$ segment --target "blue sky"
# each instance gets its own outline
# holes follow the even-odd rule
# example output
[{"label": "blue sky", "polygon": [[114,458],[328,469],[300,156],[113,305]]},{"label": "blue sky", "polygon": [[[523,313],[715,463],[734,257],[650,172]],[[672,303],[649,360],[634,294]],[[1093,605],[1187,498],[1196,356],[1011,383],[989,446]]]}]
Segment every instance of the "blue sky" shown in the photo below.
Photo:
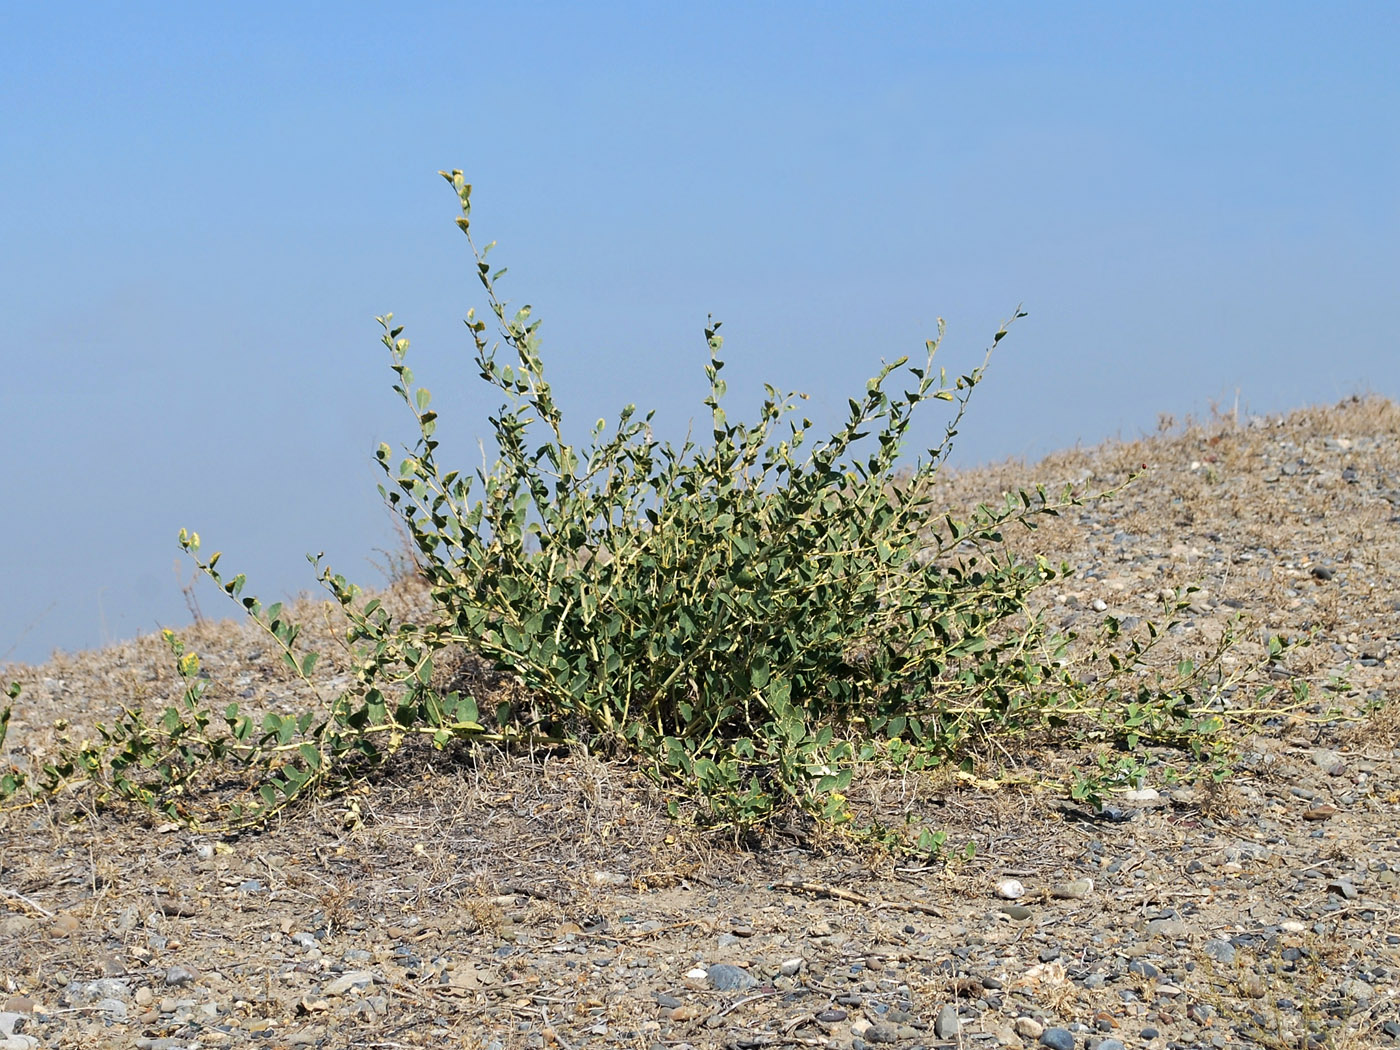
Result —
[{"label": "blue sky", "polygon": [[[1206,413],[1213,401],[1269,413],[1367,390],[1400,397],[1394,312],[1400,304],[1400,6],[1290,3],[564,4],[73,4],[0,8],[7,58],[0,71],[0,304],[3,308],[0,660],[31,660],[188,622],[176,531],[192,527],[268,601],[314,588],[304,553],[324,550],[339,572],[372,584],[394,533],[376,492],[375,444],[409,439],[373,317],[392,310],[413,341],[412,364],[442,413],[448,447],[470,464],[496,401],[475,376],[461,319],[481,301],[440,168],[462,168],[475,186],[474,227],[510,269],[502,290],[542,318],[545,361],[566,412],[581,427],[629,402],[657,409],[663,435],[678,437],[701,408],[706,314],[724,319],[733,417],[755,404],[762,381],[812,393],[811,415],[832,424],[881,359],[917,352],[946,317],[945,365],[964,371],[1018,302],[1030,312],[1004,343],[965,423],[955,461],[968,464],[1154,431],[1159,413]],[[236,611],[204,589],[206,616]],[[931,414],[920,437],[932,444],[943,421]]]}]

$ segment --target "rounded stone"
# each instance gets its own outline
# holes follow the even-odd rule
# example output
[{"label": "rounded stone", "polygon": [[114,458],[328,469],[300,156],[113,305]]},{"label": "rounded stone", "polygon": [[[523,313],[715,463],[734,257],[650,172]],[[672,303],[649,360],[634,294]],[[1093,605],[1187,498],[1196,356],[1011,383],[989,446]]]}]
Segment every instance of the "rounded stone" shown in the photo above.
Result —
[{"label": "rounded stone", "polygon": [[953,1039],[959,1034],[960,1028],[959,1016],[956,1007],[951,1004],[946,1004],[940,1009],[935,1022],[934,1029],[936,1036],[940,1039]]},{"label": "rounded stone", "polygon": [[756,978],[740,967],[725,963],[719,963],[710,966],[707,971],[707,977],[713,988],[720,991],[737,990],[744,990],[755,987],[759,983]]}]

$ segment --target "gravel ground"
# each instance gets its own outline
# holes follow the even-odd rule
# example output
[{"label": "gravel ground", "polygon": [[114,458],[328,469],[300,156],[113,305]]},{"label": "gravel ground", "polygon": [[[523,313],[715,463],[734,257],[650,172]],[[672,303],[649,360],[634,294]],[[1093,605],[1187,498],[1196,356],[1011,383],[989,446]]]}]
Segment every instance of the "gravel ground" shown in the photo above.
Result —
[{"label": "gravel ground", "polygon": [[[794,822],[740,843],[666,821],[658,791],[628,769],[587,757],[452,756],[405,748],[384,775],[350,795],[296,807],[262,832],[211,838],[122,809],[97,811],[81,791],[0,815],[0,1048],[385,1047],[1016,1047],[1400,1047],[1400,717],[1395,668],[1400,636],[1400,407],[1382,399],[1355,399],[1277,419],[1217,420],[1137,441],[948,476],[947,500],[958,507],[1029,482],[1112,485],[1145,463],[1147,473],[1119,497],[1052,521],[1034,535],[1034,549],[1071,562],[1077,574],[1043,595],[1056,624],[1148,616],[1161,589],[1197,583],[1191,614],[1169,643],[1184,655],[1208,648],[1236,612],[1252,622],[1235,659],[1257,659],[1263,634],[1317,632],[1288,668],[1313,690],[1309,705],[1261,716],[1224,785],[1171,783],[1153,754],[1142,790],[1114,795],[1102,812],[1067,802],[1062,789],[1093,757],[1024,740],[976,776],[893,780],[876,788],[904,810],[931,813],[948,833],[949,852],[923,865],[858,850]],[[24,687],[3,761],[26,765],[130,705],[163,705],[179,691],[169,655],[154,637],[95,652],[57,655],[48,665],[7,669]],[[210,673],[214,696],[291,712],[306,701],[249,624],[206,624],[184,633]],[[315,625],[321,606],[307,600],[301,613]]]}]

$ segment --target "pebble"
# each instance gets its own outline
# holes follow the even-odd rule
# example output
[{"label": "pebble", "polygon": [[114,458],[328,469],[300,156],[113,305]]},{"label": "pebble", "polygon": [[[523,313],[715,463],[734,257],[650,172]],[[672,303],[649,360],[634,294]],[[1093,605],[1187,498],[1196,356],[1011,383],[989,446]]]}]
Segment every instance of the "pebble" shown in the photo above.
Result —
[{"label": "pebble", "polygon": [[1336,893],[1343,898],[1347,900],[1352,900],[1357,898],[1359,894],[1356,888],[1349,880],[1343,879],[1330,881],[1327,885],[1328,890]]},{"label": "pebble", "polygon": [[199,973],[194,967],[181,964],[177,964],[168,968],[164,977],[164,984],[169,987],[180,987],[196,982],[199,978]]},{"label": "pebble", "polygon": [[719,991],[744,990],[758,986],[758,980],[741,967],[725,963],[719,963],[710,966],[705,973],[712,987]]},{"label": "pebble", "polygon": [[1017,1018],[1014,1024],[1015,1033],[1022,1038],[1034,1041],[1039,1040],[1045,1031],[1044,1025],[1030,1017],[1023,1016]]},{"label": "pebble", "polygon": [[1236,958],[1236,949],[1227,941],[1216,939],[1209,939],[1202,946],[1202,952],[1221,963],[1228,965],[1233,964]]},{"label": "pebble", "polygon": [[1050,895],[1057,899],[1069,899],[1074,900],[1086,898],[1092,891],[1094,883],[1092,878],[1087,877],[1056,884],[1050,888]]},{"label": "pebble", "polygon": [[894,1044],[900,1039],[899,1027],[892,1023],[881,1021],[870,1025],[865,1031],[863,1037],[868,1043],[877,1044]]},{"label": "pebble", "polygon": [[935,1035],[940,1039],[946,1040],[956,1038],[960,1030],[960,1021],[957,1008],[951,1004],[945,1004],[939,1011],[934,1026]]},{"label": "pebble", "polygon": [[1047,1047],[1051,1050],[1075,1050],[1075,1037],[1070,1031],[1062,1027],[1046,1027],[1038,1039],[1040,1045]]},{"label": "pebble", "polygon": [[996,895],[1004,899],[1013,900],[1022,897],[1025,893],[1025,886],[1017,879],[1006,879],[997,883],[995,889]]},{"label": "pebble", "polygon": [[374,974],[369,971],[358,970],[346,973],[333,980],[324,987],[324,994],[331,996],[343,996],[352,991],[362,990],[372,985],[374,981]]}]

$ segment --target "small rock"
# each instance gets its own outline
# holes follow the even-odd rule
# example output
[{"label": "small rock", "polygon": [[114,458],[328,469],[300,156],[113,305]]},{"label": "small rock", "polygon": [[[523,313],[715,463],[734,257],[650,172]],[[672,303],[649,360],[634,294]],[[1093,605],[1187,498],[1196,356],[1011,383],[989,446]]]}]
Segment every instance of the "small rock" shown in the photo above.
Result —
[{"label": "small rock", "polygon": [[781,963],[779,970],[781,975],[790,977],[795,975],[803,968],[803,959],[799,957],[786,960]]},{"label": "small rock", "polygon": [[1063,1027],[1050,1027],[1045,1029],[1039,1038],[1039,1044],[1047,1047],[1051,1050],[1074,1050],[1075,1042],[1073,1034]]},{"label": "small rock", "polygon": [[125,1022],[128,1015],[128,1007],[124,1001],[113,998],[99,1000],[94,1007],[108,1020],[116,1022]]},{"label": "small rock", "polygon": [[327,984],[324,990],[326,995],[337,996],[343,996],[353,990],[361,990],[373,984],[374,976],[373,972],[360,970],[361,971],[349,971]]},{"label": "small rock", "polygon": [[114,978],[101,978],[87,982],[70,984],[65,991],[65,996],[73,1003],[91,1003],[103,999],[111,998],[124,1000],[132,995],[130,986],[126,980]]},{"label": "small rock", "polygon": [[1149,920],[1145,925],[1144,930],[1148,937],[1162,937],[1166,939],[1178,939],[1187,935],[1189,931],[1186,923],[1179,919],[1175,918],[1162,917]]},{"label": "small rock", "polygon": [[1238,989],[1241,994],[1249,998],[1263,998],[1267,991],[1264,981],[1258,974],[1248,974],[1238,982]]},{"label": "small rock", "polygon": [[1358,978],[1353,978],[1343,982],[1339,990],[1343,996],[1359,1002],[1370,1001],[1375,995],[1374,988],[1368,983]]},{"label": "small rock", "polygon": [[1013,900],[1025,895],[1025,887],[1021,882],[1015,879],[1006,879],[997,883],[995,889],[996,895],[1004,899]]},{"label": "small rock", "polygon": [[1229,965],[1234,963],[1236,956],[1236,950],[1229,942],[1221,939],[1210,939],[1205,942],[1202,949],[1206,955],[1224,964]]},{"label": "small rock", "polygon": [[1305,810],[1302,814],[1302,819],[1310,821],[1321,821],[1329,819],[1334,816],[1339,812],[1337,808],[1329,804],[1318,805]]},{"label": "small rock", "polygon": [[1144,787],[1130,790],[1122,793],[1121,797],[1127,801],[1141,802],[1157,800],[1161,797],[1158,791],[1149,787]]},{"label": "small rock", "polygon": [[1030,919],[1033,913],[1030,908],[1020,905],[1004,905],[999,907],[995,910],[1017,921],[1024,921]]},{"label": "small rock", "polygon": [[892,1044],[897,1042],[899,1038],[899,1032],[897,1026],[888,1022],[882,1021],[872,1024],[865,1032],[863,1036],[867,1043],[878,1044]]},{"label": "small rock", "polygon": [[1039,1040],[1045,1030],[1044,1026],[1033,1018],[1029,1017],[1018,1017],[1014,1024],[1015,1031],[1021,1038],[1029,1040]]},{"label": "small rock", "polygon": [[1338,879],[1328,883],[1326,888],[1347,900],[1353,900],[1358,896],[1358,892],[1355,887],[1349,880],[1343,879]]},{"label": "small rock", "polygon": [[960,1030],[960,1023],[957,1008],[951,1004],[945,1004],[940,1010],[937,1016],[934,1027],[935,1035],[940,1039],[946,1040],[956,1038]]},{"label": "small rock", "polygon": [[710,966],[705,973],[712,987],[720,991],[743,990],[757,986],[758,980],[741,967],[725,963],[719,963]]},{"label": "small rock", "polygon": [[836,1023],[846,1020],[848,1015],[845,1010],[837,1009],[825,1009],[815,1014],[815,1018],[818,1022],[827,1024]]},{"label": "small rock", "polygon": [[1129,972],[1143,977],[1149,979],[1154,979],[1161,975],[1157,967],[1150,962],[1142,959],[1134,959],[1129,962],[1128,967]]},{"label": "small rock", "polygon": [[199,973],[194,967],[183,964],[176,964],[168,969],[164,978],[165,985],[169,987],[179,987],[196,982],[199,978]]},{"label": "small rock", "polygon": [[1057,899],[1082,899],[1088,896],[1093,890],[1093,879],[1087,877],[1058,884],[1050,888],[1050,895]]}]

